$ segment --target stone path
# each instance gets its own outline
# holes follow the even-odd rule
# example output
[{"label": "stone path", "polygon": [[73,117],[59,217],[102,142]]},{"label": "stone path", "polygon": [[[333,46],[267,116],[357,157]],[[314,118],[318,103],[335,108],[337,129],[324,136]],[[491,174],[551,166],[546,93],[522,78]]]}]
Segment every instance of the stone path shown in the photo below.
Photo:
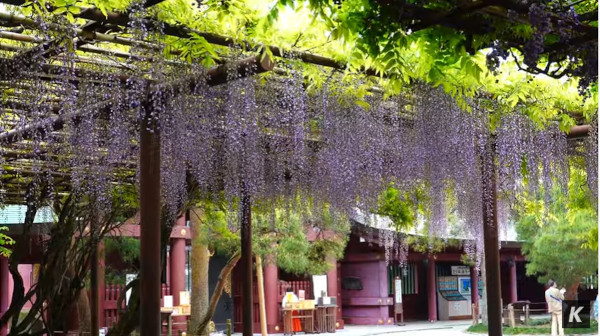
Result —
[{"label": "stone path", "polygon": [[[343,336],[370,336],[374,335],[385,336],[405,336],[417,334],[421,336],[465,336],[465,331],[470,324],[470,321],[439,321],[434,323],[424,322],[409,322],[404,326],[345,326],[344,330],[339,330],[334,334],[319,334],[326,336],[328,335],[332,336],[336,335]],[[272,336],[281,336],[284,334],[273,334]],[[239,332],[233,336],[242,336]],[[306,335],[303,333],[298,333],[299,336]],[[260,336],[260,334],[255,334],[255,336]]]}]

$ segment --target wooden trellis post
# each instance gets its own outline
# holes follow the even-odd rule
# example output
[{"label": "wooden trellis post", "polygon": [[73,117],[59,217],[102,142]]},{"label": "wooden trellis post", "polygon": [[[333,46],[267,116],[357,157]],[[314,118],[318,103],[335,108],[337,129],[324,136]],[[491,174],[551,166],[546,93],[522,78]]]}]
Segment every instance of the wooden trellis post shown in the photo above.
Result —
[{"label": "wooden trellis post", "polygon": [[253,336],[253,271],[252,235],[251,214],[251,200],[246,189],[245,183],[242,181],[241,219],[241,248],[242,278],[243,283],[242,288],[243,306],[243,336]]},{"label": "wooden trellis post", "polygon": [[146,336],[161,336],[160,300],[161,294],[161,267],[157,267],[157,263],[161,260],[160,250],[161,246],[161,227],[160,223],[161,213],[161,194],[160,189],[161,185],[160,170],[161,166],[160,149],[160,135],[155,120],[152,116],[152,105],[147,103],[141,108],[145,109],[140,129],[140,254],[140,334]]},{"label": "wooden trellis post", "polygon": [[481,157],[482,159],[482,167],[483,227],[486,275],[487,299],[488,325],[488,334],[491,336],[502,336],[502,315],[501,298],[500,275],[497,208],[496,177],[496,171],[493,152],[493,139],[491,136],[486,144],[484,152]]}]

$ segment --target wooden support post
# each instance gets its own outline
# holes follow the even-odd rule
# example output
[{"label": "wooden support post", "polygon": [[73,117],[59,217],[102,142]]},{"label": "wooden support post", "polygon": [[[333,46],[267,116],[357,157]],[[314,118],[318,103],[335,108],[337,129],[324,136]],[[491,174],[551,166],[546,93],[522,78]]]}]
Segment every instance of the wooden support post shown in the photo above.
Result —
[{"label": "wooden support post", "polygon": [[429,322],[433,322],[437,321],[437,294],[436,287],[435,260],[433,256],[429,256],[428,258],[427,285],[428,289],[427,293],[428,297],[428,318]]},{"label": "wooden support post", "polygon": [[[180,306],[180,292],[185,290],[185,277],[186,255],[186,240],[183,236],[182,230],[186,230],[189,228],[185,228],[185,215],[183,215],[176,220],[174,232],[181,236],[174,238],[170,238],[171,246],[169,258],[170,290],[171,294],[173,297],[173,306]],[[182,329],[182,323],[186,321],[186,316],[173,316],[173,322],[176,323],[176,330]]]},{"label": "wooden support post", "polygon": [[256,262],[257,284],[258,289],[259,309],[260,322],[261,334],[263,336],[267,336],[267,328],[266,311],[265,302],[264,285],[262,265],[262,259],[260,255],[255,255]]},{"label": "wooden support post", "polygon": [[99,261],[98,252],[98,246],[94,242],[94,246],[92,248],[90,281],[91,297],[91,336],[99,336],[99,317],[100,313],[98,308],[100,307],[100,301],[98,287],[99,287],[98,276]]},{"label": "wooden support post", "polygon": [[161,287],[161,268],[156,265],[161,259],[160,249],[161,245],[161,203],[160,189],[161,185],[160,170],[160,138],[159,131],[156,125],[156,120],[152,120],[152,104],[144,104],[143,108],[145,109],[140,128],[140,217],[141,221],[140,242],[140,334],[146,336],[161,336],[161,320],[160,309]]},{"label": "wooden support post", "polygon": [[490,336],[502,336],[502,316],[499,255],[497,208],[496,181],[496,172],[494,159],[492,138],[489,138],[482,156],[483,221],[484,248],[485,254],[486,277],[487,299],[488,325],[488,332]]},{"label": "wooden support post", "polygon": [[510,302],[513,303],[518,301],[517,286],[517,279],[516,262],[514,258],[515,257],[511,257],[508,262],[509,267],[510,283]]},{"label": "wooden support post", "polygon": [[241,246],[242,280],[243,284],[242,286],[243,314],[242,318],[243,326],[243,336],[253,336],[253,264],[252,241],[251,212],[251,199],[247,192],[246,187],[244,182],[242,182],[241,218]]},{"label": "wooden support post", "polygon": [[98,310],[99,317],[98,319],[100,328],[107,327],[105,319],[104,310],[105,297],[106,285],[106,270],[105,249],[105,245],[103,240],[99,242],[97,251],[98,255],[98,267],[97,280],[98,286],[96,290],[99,298],[97,311]]},{"label": "wooden support post", "polygon": [[264,285],[265,303],[267,327],[267,333],[276,333],[279,329],[279,321],[278,288],[278,269],[276,263],[275,257],[271,255],[265,259],[264,270]]},{"label": "wooden support post", "polygon": [[525,325],[530,325],[530,308],[529,304],[526,304],[525,309]]}]

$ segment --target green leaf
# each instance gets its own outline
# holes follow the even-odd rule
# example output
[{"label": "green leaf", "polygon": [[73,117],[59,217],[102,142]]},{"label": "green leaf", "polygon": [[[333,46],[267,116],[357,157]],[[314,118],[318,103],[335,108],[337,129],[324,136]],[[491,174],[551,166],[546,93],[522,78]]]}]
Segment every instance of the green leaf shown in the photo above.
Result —
[{"label": "green leaf", "polygon": [[62,14],[66,12],[67,11],[67,7],[60,7],[56,9],[52,12],[55,14]]},{"label": "green leaf", "polygon": [[108,13],[106,7],[103,5],[101,5],[97,7],[105,17],[106,18],[108,18]]},{"label": "green leaf", "polygon": [[361,100],[357,100],[356,103],[357,105],[362,107],[366,110],[368,110],[370,108],[370,104],[369,104],[365,101]]},{"label": "green leaf", "polygon": [[572,127],[576,125],[576,120],[569,115],[564,113],[560,115],[559,126],[559,128],[564,132],[569,132]]},{"label": "green leaf", "polygon": [[73,15],[77,15],[81,13],[81,8],[73,6],[69,6],[71,7],[68,7],[69,12],[73,14]]}]

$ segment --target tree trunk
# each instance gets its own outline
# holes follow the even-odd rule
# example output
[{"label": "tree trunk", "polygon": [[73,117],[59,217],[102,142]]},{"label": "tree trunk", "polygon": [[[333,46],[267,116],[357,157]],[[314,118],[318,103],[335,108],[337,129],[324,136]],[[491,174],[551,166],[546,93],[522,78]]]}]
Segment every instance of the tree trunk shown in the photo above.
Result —
[{"label": "tree trunk", "polygon": [[[487,292],[486,275],[485,262],[482,262],[480,266],[481,271],[482,291],[482,296],[480,300],[479,300],[482,323],[483,324],[487,324],[488,320],[487,307]],[[482,261],[484,261],[486,256],[482,255]]]},{"label": "tree trunk", "polygon": [[197,331],[197,335],[203,336],[208,334],[206,326],[200,329],[201,323],[208,311],[209,299],[209,283],[208,278],[210,254],[207,244],[200,235],[202,227],[202,209],[195,208],[190,211],[190,220],[192,235],[191,268],[192,269],[191,280],[191,314],[190,319],[191,329]]},{"label": "tree trunk", "polygon": [[577,298],[577,291],[579,287],[580,282],[578,280],[577,282],[566,287],[565,300],[576,300]]},{"label": "tree trunk", "polygon": [[91,333],[91,314],[90,303],[87,294],[87,290],[83,289],[79,291],[77,299],[76,304],[78,319],[78,324],[80,333],[82,332],[87,333]]},{"label": "tree trunk", "polygon": [[239,251],[232,256],[228,262],[220,272],[219,278],[213,293],[211,299],[207,312],[200,323],[198,329],[201,330],[205,330],[215,312],[217,304],[222,294],[224,287],[228,280],[233,269],[237,263],[240,259],[241,255]]}]

